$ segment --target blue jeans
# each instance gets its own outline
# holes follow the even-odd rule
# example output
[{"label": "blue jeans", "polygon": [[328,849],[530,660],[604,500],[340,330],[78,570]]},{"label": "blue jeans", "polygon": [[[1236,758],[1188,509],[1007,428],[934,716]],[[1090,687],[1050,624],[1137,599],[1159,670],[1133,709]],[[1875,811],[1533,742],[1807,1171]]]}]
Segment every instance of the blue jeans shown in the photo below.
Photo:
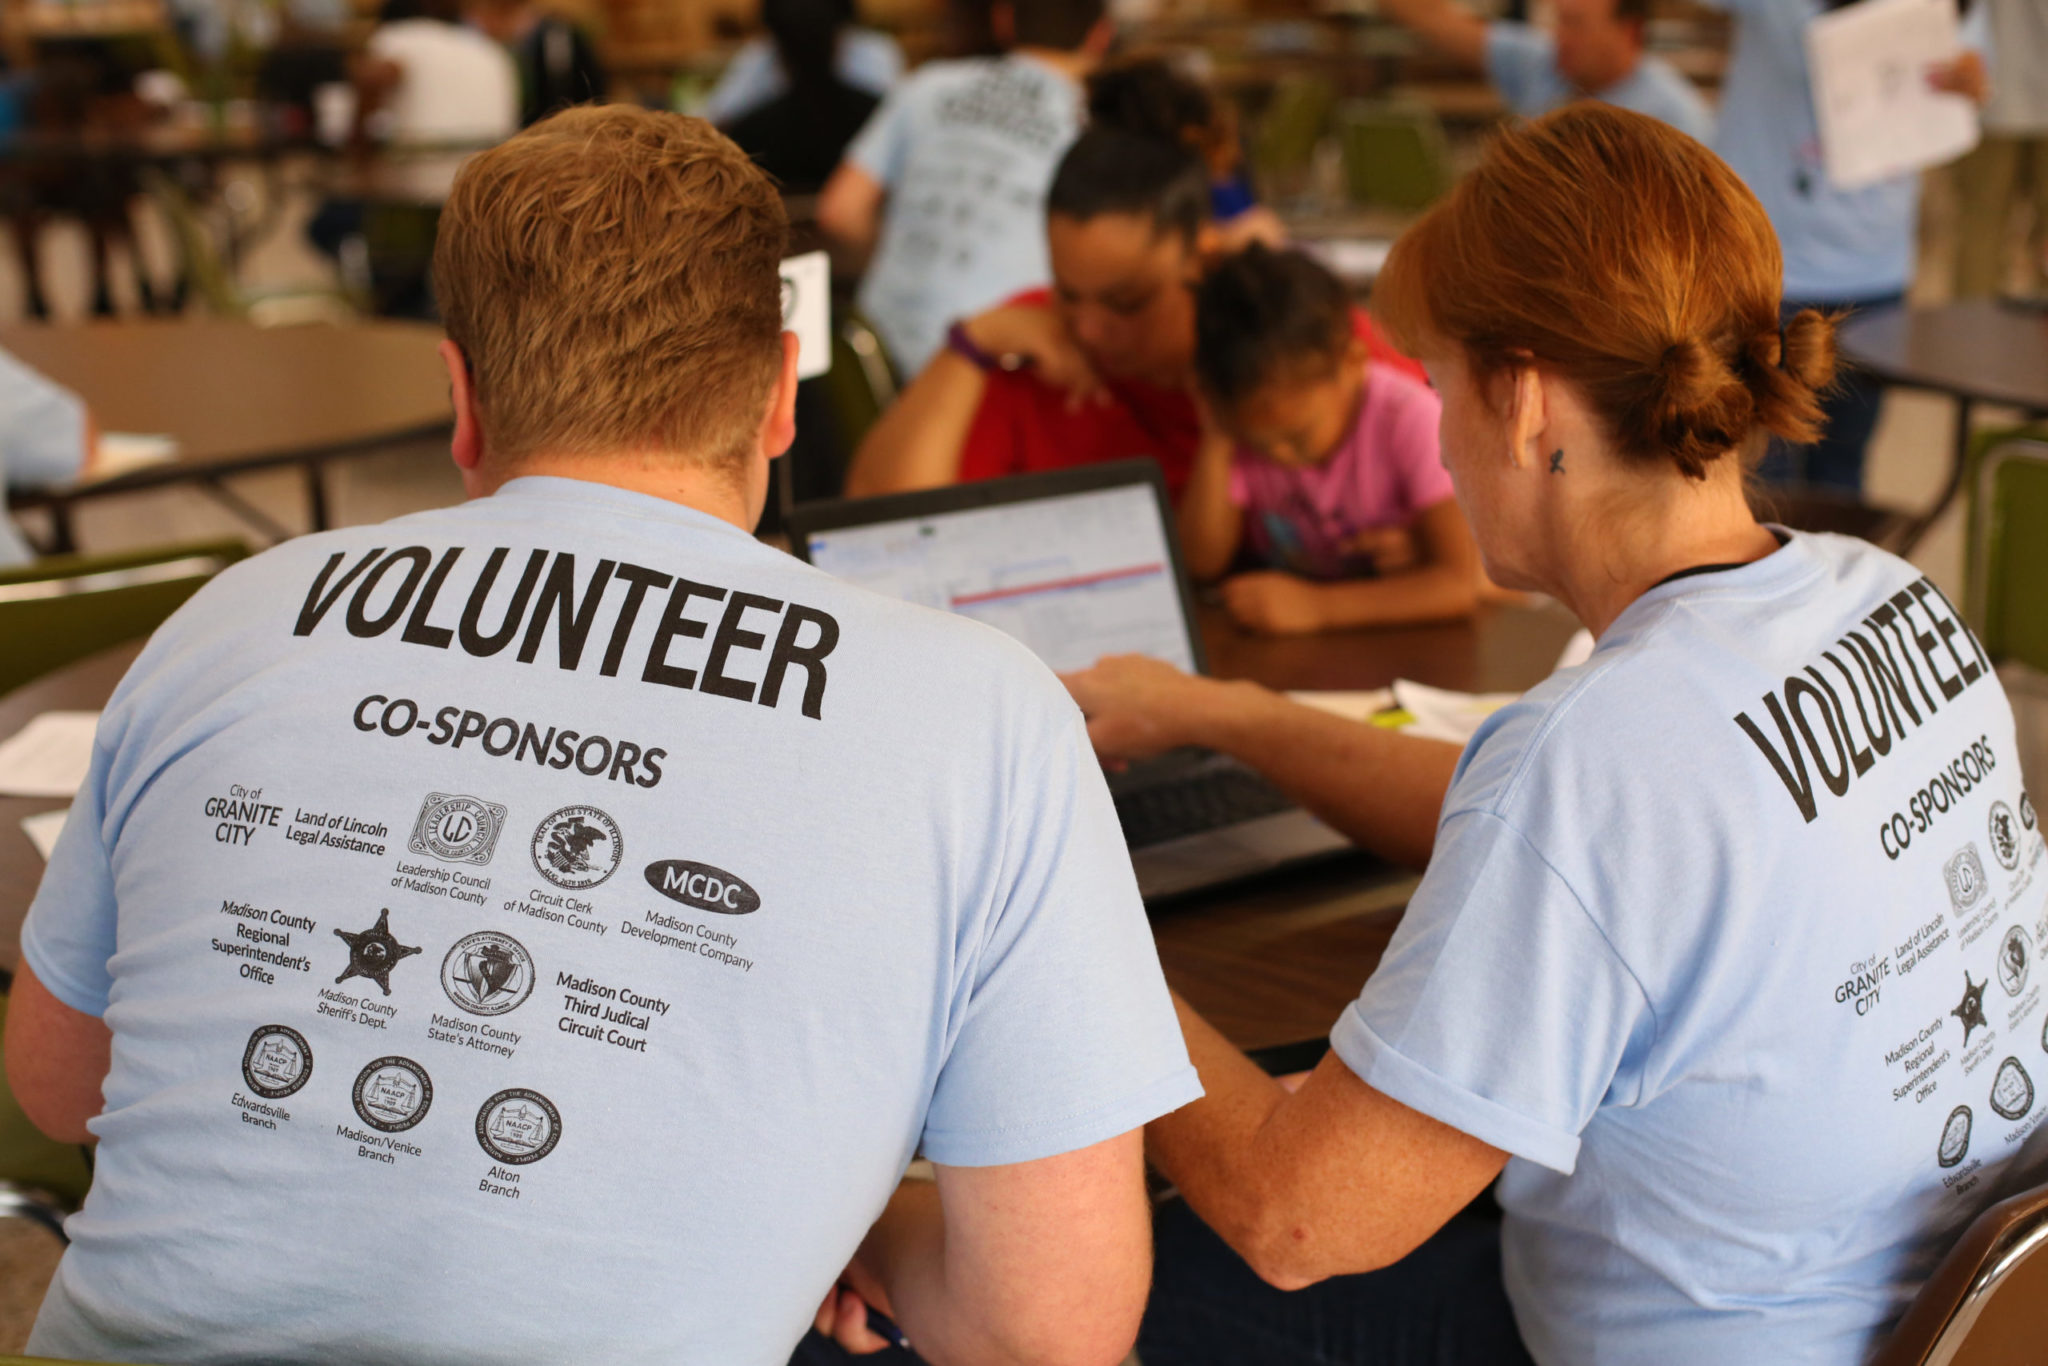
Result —
[{"label": "blue jeans", "polygon": [[1144,1366],[1258,1363],[1269,1366],[1531,1366],[1502,1286],[1499,1221],[1468,1209],[1399,1263],[1373,1273],[1333,1278],[1301,1291],[1282,1292],[1265,1283],[1181,1201],[1161,1205],[1155,1216],[1156,1264],[1154,1283],[1137,1346]]},{"label": "blue jeans", "polygon": [[[1870,376],[1844,364],[1836,387],[1823,397],[1824,429],[1820,441],[1799,447],[1773,438],[1758,470],[1759,478],[1770,484],[1818,486],[1851,494],[1861,493],[1864,458],[1880,414],[1884,386]],[[1781,323],[1787,322],[1799,311],[1808,307],[1827,312],[1874,310],[1903,302],[1902,293],[1854,301],[1785,301],[1781,308]]]}]

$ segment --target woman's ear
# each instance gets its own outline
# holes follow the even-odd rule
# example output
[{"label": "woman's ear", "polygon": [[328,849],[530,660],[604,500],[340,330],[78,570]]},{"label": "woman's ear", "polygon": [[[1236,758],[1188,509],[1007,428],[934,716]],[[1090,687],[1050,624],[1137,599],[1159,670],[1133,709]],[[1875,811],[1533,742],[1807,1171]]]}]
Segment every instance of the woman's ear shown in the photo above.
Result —
[{"label": "woman's ear", "polygon": [[1518,364],[1507,373],[1507,408],[1510,462],[1518,469],[1540,465],[1546,456],[1542,448],[1550,426],[1548,395],[1543,378],[1534,364]]}]

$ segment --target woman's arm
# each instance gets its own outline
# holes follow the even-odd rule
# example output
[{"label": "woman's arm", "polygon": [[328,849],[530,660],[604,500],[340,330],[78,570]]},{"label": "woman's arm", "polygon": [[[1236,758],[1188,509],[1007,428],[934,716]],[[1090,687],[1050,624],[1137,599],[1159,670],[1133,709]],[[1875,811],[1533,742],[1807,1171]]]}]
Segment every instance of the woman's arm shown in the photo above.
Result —
[{"label": "woman's arm", "polygon": [[1428,1238],[1499,1175],[1508,1154],[1384,1096],[1360,1080],[1334,1053],[1327,1055],[1297,1092],[1288,1093],[1176,996],[1187,1048],[1202,1080],[1205,1096],[1147,1126],[1147,1153],[1203,1219],[1265,1280],[1283,1290],[1297,1289],[1333,1275],[1363,1272],[1393,1264]]},{"label": "woman's arm", "polygon": [[1318,583],[1271,570],[1237,576],[1223,584],[1224,603],[1237,621],[1248,628],[1273,634],[1294,634],[1362,626],[1411,624],[1458,619],[1471,615],[1480,600],[1480,564],[1476,545],[1456,501],[1450,498],[1423,510],[1414,526],[1423,557],[1417,567],[1377,578]]},{"label": "woman's arm", "polygon": [[850,498],[948,485],[958,481],[964,444],[987,388],[987,377],[980,368],[949,350],[942,350],[874,423],[858,447],[845,479],[844,492]]},{"label": "woman's arm", "polygon": [[1200,582],[1220,577],[1235,559],[1242,536],[1243,512],[1231,501],[1229,488],[1234,452],[1231,440],[1215,426],[1203,404],[1203,430],[1194,465],[1181,498],[1177,519],[1184,560],[1190,576]]}]

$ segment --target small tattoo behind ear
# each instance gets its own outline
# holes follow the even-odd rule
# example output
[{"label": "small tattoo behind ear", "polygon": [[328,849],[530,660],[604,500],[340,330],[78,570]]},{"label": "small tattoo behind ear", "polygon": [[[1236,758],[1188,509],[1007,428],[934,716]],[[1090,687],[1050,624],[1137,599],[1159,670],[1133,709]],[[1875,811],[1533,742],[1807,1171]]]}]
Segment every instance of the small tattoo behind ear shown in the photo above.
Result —
[{"label": "small tattoo behind ear", "polygon": [[1554,474],[1564,474],[1564,453],[1561,448],[1552,453],[1550,460],[1550,472]]}]

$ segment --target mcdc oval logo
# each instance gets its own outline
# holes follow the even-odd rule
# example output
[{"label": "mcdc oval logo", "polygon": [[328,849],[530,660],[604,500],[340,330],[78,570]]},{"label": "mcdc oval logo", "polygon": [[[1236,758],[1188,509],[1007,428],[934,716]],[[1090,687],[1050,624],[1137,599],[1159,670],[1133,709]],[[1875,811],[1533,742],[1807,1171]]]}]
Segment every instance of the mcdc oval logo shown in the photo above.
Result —
[{"label": "mcdc oval logo", "polygon": [[710,865],[680,860],[662,860],[645,866],[645,878],[650,886],[665,897],[691,907],[716,913],[738,915],[751,913],[760,907],[760,898],[753,888],[735,875]]}]

